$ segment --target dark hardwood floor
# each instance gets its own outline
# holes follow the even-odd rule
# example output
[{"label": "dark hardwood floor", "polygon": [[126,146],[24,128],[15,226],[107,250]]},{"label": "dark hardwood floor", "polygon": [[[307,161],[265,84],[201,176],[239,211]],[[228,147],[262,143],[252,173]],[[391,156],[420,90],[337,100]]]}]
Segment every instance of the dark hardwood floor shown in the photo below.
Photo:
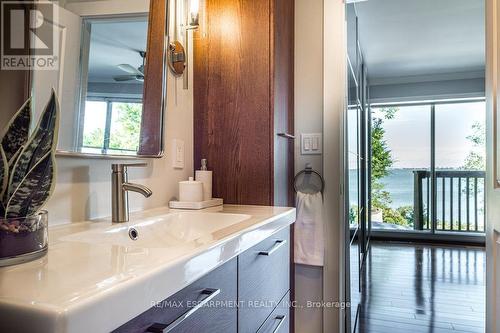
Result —
[{"label": "dark hardwood floor", "polygon": [[423,332],[427,333],[454,332],[484,332],[485,312],[485,253],[483,248],[423,245],[374,242],[362,276],[364,286],[360,301],[358,331],[364,333]]}]

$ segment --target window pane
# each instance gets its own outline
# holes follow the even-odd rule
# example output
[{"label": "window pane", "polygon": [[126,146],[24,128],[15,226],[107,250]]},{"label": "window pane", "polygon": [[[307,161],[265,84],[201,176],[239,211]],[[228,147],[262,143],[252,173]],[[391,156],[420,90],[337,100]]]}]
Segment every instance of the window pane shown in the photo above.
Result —
[{"label": "window pane", "polygon": [[[429,174],[431,163],[431,119],[430,115],[431,109],[429,105],[376,108],[372,108],[372,177],[371,181],[372,193],[372,228],[395,230],[427,230],[431,228],[429,216],[430,212],[430,187]],[[420,216],[415,216],[414,203],[417,198]],[[420,193],[416,198],[415,193]],[[415,183],[416,178],[419,182]]]},{"label": "window pane", "polygon": [[102,149],[104,146],[105,129],[106,123],[107,103],[103,101],[93,101],[87,100],[85,104],[85,117],[84,121],[83,142],[83,146],[86,148],[93,148]]},{"label": "window pane", "polygon": [[109,149],[114,150],[136,152],[139,147],[142,112],[142,103],[112,102],[112,118],[110,134],[110,142]]},{"label": "window pane", "polygon": [[436,170],[485,170],[485,102],[475,102],[473,103],[459,103],[436,105]]},{"label": "window pane", "polygon": [[436,184],[437,188],[436,217],[437,222],[436,231],[477,231],[484,232],[484,188],[486,140],[485,129],[485,102],[471,102],[436,105]]}]

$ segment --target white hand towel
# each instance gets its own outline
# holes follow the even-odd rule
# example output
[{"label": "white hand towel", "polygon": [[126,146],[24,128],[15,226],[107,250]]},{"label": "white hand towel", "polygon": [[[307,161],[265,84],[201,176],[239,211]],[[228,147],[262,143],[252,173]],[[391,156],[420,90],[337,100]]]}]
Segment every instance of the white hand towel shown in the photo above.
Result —
[{"label": "white hand towel", "polygon": [[314,194],[310,194],[298,192],[296,200],[297,216],[295,224],[295,236],[294,249],[295,263],[316,266],[324,266],[324,228],[323,205],[323,200],[321,192]]}]

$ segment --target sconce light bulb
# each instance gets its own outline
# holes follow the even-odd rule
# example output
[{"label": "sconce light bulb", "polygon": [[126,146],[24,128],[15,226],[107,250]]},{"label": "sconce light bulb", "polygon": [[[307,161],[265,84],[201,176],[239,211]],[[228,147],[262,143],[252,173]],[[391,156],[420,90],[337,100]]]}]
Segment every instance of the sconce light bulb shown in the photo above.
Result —
[{"label": "sconce light bulb", "polygon": [[190,12],[192,16],[198,16],[199,10],[199,0],[191,0],[190,8]]},{"label": "sconce light bulb", "polygon": [[190,3],[190,26],[194,27],[198,27],[199,23],[199,0],[191,0]]}]

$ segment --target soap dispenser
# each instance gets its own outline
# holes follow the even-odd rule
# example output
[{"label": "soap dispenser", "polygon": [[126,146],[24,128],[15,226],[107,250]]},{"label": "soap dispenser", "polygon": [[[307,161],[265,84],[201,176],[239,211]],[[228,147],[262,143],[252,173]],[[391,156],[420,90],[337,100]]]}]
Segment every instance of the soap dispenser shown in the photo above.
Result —
[{"label": "soap dispenser", "polygon": [[195,175],[196,182],[197,181],[199,181],[203,183],[203,201],[207,201],[212,199],[212,171],[209,171],[207,167],[207,159],[202,159],[201,162],[201,168],[200,170],[196,170]]}]

